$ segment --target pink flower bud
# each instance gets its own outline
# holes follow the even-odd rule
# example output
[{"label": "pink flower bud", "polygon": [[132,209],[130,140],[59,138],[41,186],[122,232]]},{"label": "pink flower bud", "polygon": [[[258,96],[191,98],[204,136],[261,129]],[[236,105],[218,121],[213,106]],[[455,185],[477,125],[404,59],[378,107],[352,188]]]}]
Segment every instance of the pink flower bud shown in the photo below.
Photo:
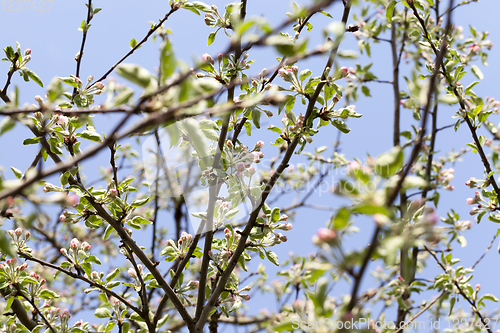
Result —
[{"label": "pink flower bud", "polygon": [[78,196],[74,194],[70,194],[68,197],[68,202],[70,206],[72,206],[76,205],[79,201],[80,200]]},{"label": "pink flower bud", "polygon": [[27,48],[24,53],[25,55],[26,56],[31,54],[31,49]]},{"label": "pink flower bud", "polygon": [[37,101],[39,103],[43,103],[43,100],[41,96],[40,95],[36,95],[34,98],[36,102]]},{"label": "pink flower bud", "polygon": [[285,226],[285,230],[288,231],[292,230],[293,227],[291,223],[287,223]]},{"label": "pink flower bud", "polygon": [[70,311],[66,309],[62,312],[61,317],[63,319],[67,319],[71,318],[71,316],[69,312]]},{"label": "pink flower bud", "polygon": [[62,222],[66,222],[66,218],[64,214],[61,214],[59,218],[60,221]]},{"label": "pink flower bud", "polygon": [[315,236],[316,238],[314,239],[316,244],[321,243],[326,243],[330,244],[334,242],[335,241],[337,236],[337,232],[334,230],[323,228],[320,228]]},{"label": "pink flower bud", "polygon": [[129,268],[127,271],[127,272],[130,277],[135,279],[136,277],[137,279],[137,274],[134,268]]},{"label": "pink flower bud", "polygon": [[207,64],[212,64],[213,66],[214,62],[214,61],[209,54],[205,53],[206,54],[203,54],[201,58],[203,62]]},{"label": "pink flower bud", "polygon": [[346,67],[341,67],[340,72],[341,70],[341,77],[344,78],[348,76],[349,74],[349,69]]},{"label": "pink flower bud", "polygon": [[97,89],[101,90],[104,89],[105,85],[101,82],[97,82],[95,85]]},{"label": "pink flower bud", "polygon": [[287,73],[285,69],[282,67],[278,70],[278,73],[280,77],[285,77],[286,73]]},{"label": "pink flower bud", "polygon": [[256,170],[252,165],[251,167],[247,169],[248,176],[253,176],[251,175],[255,174]]},{"label": "pink flower bud", "polygon": [[264,146],[264,142],[262,141],[258,141],[256,144],[256,148],[260,148],[259,149],[263,147]]},{"label": "pink flower bud", "polygon": [[243,163],[238,163],[236,167],[237,171],[239,172],[243,172],[245,169],[245,164]]},{"label": "pink flower bud", "polygon": [[79,241],[75,238],[73,238],[70,243],[70,248],[74,250],[78,248],[80,245]]},{"label": "pink flower bud", "polygon": [[66,116],[60,115],[56,123],[58,123],[56,124],[62,127],[66,126],[68,122],[68,118]]},{"label": "pink flower bud", "polygon": [[82,245],[82,249],[85,251],[89,251],[91,247],[91,245],[89,243],[85,242],[84,242],[80,245]]},{"label": "pink flower bud", "polygon": [[21,236],[22,234],[22,229],[20,228],[16,228],[14,232],[17,237]]}]

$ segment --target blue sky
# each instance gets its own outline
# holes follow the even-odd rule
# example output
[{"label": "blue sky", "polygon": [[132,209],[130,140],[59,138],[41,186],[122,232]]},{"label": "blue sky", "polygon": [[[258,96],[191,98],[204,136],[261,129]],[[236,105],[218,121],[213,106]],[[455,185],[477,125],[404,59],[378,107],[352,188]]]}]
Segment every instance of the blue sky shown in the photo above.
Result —
[{"label": "blue sky", "polygon": [[[42,6],[43,0],[32,0],[26,10],[27,1],[23,1],[22,10],[17,11],[17,4],[4,0],[0,5],[0,47],[14,46],[17,40],[23,49],[32,48],[32,59],[28,67],[37,73],[47,86],[53,77],[74,75],[76,64],[73,59],[80,47],[81,33],[77,28],[86,15],[85,2],[55,0]],[[104,9],[94,17],[89,33],[82,64],[82,80],[89,75],[100,76],[130,49],[129,44],[132,37],[140,41],[149,28],[148,22],[157,22],[169,9],[168,0],[146,2],[108,0],[94,2],[94,6]],[[356,111],[363,114],[362,118],[349,121],[352,132],[342,136],[341,152],[350,158],[357,157],[362,159],[368,154],[376,156],[392,147],[392,131],[385,130],[388,122],[392,124],[392,89],[389,85],[371,84],[373,100],[362,100],[356,103]],[[463,27],[467,34],[469,24],[480,30],[488,30],[494,45],[489,57],[489,68],[480,65],[486,78],[474,89],[479,95],[499,98],[497,81],[500,73],[500,64],[495,61],[499,57],[500,31],[497,24],[500,2],[485,0],[456,9],[453,20]],[[214,55],[227,47],[227,39],[220,33],[212,46],[206,47],[207,34],[212,30],[203,23],[203,18],[188,11],[180,11],[172,16],[165,25],[173,32],[171,39],[177,57],[190,65],[205,52]],[[444,193],[437,213],[443,217],[451,206],[465,219],[470,219],[465,199],[474,195],[473,191],[462,185],[471,175],[481,179],[483,169],[479,156],[469,153],[455,167],[454,192]],[[316,250],[309,239],[329,219],[329,212],[304,209],[298,213],[288,243],[277,251],[284,260],[291,248],[304,255]],[[14,131],[0,137],[0,165],[6,167],[5,175],[11,177],[8,167],[13,166],[25,171],[36,151],[36,146],[23,146],[21,141],[29,135],[19,124]],[[470,266],[485,250],[498,226],[485,220],[479,225],[474,225],[466,234],[469,243],[465,249],[456,248],[456,255],[463,259],[464,266]],[[495,277],[499,272],[497,242],[479,267],[472,283],[481,283],[485,292],[500,293]],[[288,1],[279,0],[249,1],[248,16],[264,16],[275,26],[285,19],[283,7],[289,10]],[[438,133],[438,147],[443,154],[453,148],[460,149],[472,140],[466,127],[462,126],[456,134],[451,129]],[[390,79],[392,66],[388,55],[389,45],[377,44],[373,49],[372,59],[360,58],[360,62],[373,62],[379,79]],[[157,66],[159,42],[150,41],[125,62],[140,64],[153,72]],[[269,68],[276,64],[277,52],[259,49],[251,52],[250,59],[255,59],[251,72],[256,74],[264,67]],[[25,83],[17,74],[12,83],[20,87],[22,102],[33,104],[35,95],[44,95],[46,91],[32,82]],[[315,28],[311,33],[304,32],[304,36],[311,36],[310,46],[320,43],[319,31],[330,20],[322,15],[316,15],[311,21]],[[323,56],[300,63],[300,69],[309,68],[318,75],[326,60]],[[105,151],[86,163],[86,172],[95,177],[94,166],[107,163],[108,155]],[[343,205],[333,195],[323,193],[314,196],[313,202],[337,207]],[[116,121],[116,117],[105,115],[96,117],[97,131],[106,132]],[[315,138],[313,146],[330,145],[335,141],[337,134],[330,131]],[[441,108],[438,127],[453,123],[454,109]],[[275,151],[268,145],[274,137],[267,132],[265,122],[256,138],[266,140],[266,155],[271,156]],[[361,232],[347,247],[355,248],[369,238],[369,232]],[[357,50],[355,38],[348,36],[340,48]],[[8,69],[8,62],[0,62],[0,84],[2,88]],[[341,6],[335,5],[328,10],[337,20],[341,16]],[[358,225],[361,229],[372,222],[367,219],[360,219]],[[425,273],[429,277],[439,270],[430,267]],[[404,116],[404,123],[411,123],[410,112]],[[366,276],[363,288],[369,287],[371,278]],[[354,62],[339,61],[340,65],[351,66]],[[474,79],[467,75],[463,82],[469,83]],[[223,1],[214,1],[219,8],[223,7]],[[263,303],[255,303],[255,307],[263,307]],[[285,197],[278,202],[286,204]]]}]

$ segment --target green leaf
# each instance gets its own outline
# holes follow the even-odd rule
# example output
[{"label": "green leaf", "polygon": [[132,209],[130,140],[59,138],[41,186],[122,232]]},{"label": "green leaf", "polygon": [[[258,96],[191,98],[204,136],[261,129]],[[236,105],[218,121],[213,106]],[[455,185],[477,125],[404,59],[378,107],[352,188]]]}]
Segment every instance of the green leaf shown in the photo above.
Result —
[{"label": "green leaf", "polygon": [[361,86],[361,89],[364,95],[368,97],[371,97],[370,90],[369,88],[365,86]]},{"label": "green leaf", "polygon": [[7,303],[5,307],[5,311],[8,311],[11,307],[12,304],[16,298],[14,297],[10,297],[7,301]]},{"label": "green leaf", "polygon": [[76,185],[72,185],[67,189],[70,191],[74,193],[80,197],[84,197],[88,195],[88,194],[79,187]]},{"label": "green leaf", "polygon": [[273,332],[291,332],[295,331],[303,320],[299,318],[295,318],[295,320],[291,318],[287,318],[282,321],[276,324],[269,329]]},{"label": "green leaf", "polygon": [[163,44],[161,49],[160,58],[160,65],[162,81],[163,83],[166,79],[170,78],[175,71],[177,65],[171,43],[167,38]]},{"label": "green leaf", "polygon": [[22,171],[16,168],[12,167],[10,167],[17,179],[21,179],[23,174]]},{"label": "green leaf", "polygon": [[11,257],[15,257],[15,253],[13,248],[11,245],[10,241],[5,233],[6,232],[0,232],[0,248],[1,252],[10,256]]},{"label": "green leaf", "polygon": [[131,206],[134,207],[139,207],[144,205],[148,202],[150,198],[148,196],[147,198],[141,199],[137,199],[133,201],[132,200]]},{"label": "green leaf", "polygon": [[268,130],[270,130],[277,133],[281,135],[282,134],[283,134],[282,130],[278,127],[273,125],[269,125]]},{"label": "green leaf", "polygon": [[144,225],[148,225],[154,223],[142,217],[138,216],[137,216],[133,218],[132,221],[135,224]]},{"label": "green leaf", "polygon": [[39,76],[35,73],[29,69],[26,69],[25,71],[30,78],[36,83],[43,88],[43,83]]},{"label": "green leaf", "polygon": [[381,154],[376,160],[376,172],[383,177],[388,177],[392,175],[398,171],[402,166],[404,162],[404,156],[401,147],[393,147],[389,152]]},{"label": "green leaf", "polygon": [[136,47],[137,45],[137,41],[134,37],[130,42],[130,46],[132,49]]},{"label": "green leaf", "polygon": [[0,123],[0,135],[1,135],[12,129],[15,126],[16,122],[10,117],[5,117]]},{"label": "green leaf", "polygon": [[260,122],[261,112],[259,110],[255,109],[254,108],[251,112],[252,121],[256,127],[256,128],[260,129]]},{"label": "green leaf", "polygon": [[40,297],[46,299],[59,298],[59,295],[53,291],[48,289],[43,289],[40,293]]},{"label": "green leaf", "polygon": [[390,1],[386,8],[386,17],[388,22],[391,22],[392,20],[394,9],[397,3],[397,1],[393,0],[391,1]]},{"label": "green leaf", "polygon": [[110,225],[109,224],[106,228],[103,238],[105,240],[107,240],[111,234],[114,230],[114,228]]},{"label": "green leaf", "polygon": [[348,223],[350,216],[350,210],[344,207],[341,207],[337,212],[334,219],[333,220],[333,226],[334,228],[339,230],[343,230]]},{"label": "green leaf", "polygon": [[498,298],[491,294],[486,294],[482,296],[481,299],[489,300],[494,302],[498,302],[499,301]]},{"label": "green leaf", "polygon": [[277,207],[276,207],[272,209],[271,216],[271,221],[274,223],[278,222],[278,221],[280,217],[280,209]]},{"label": "green leaf", "polygon": [[209,156],[208,145],[206,144],[206,140],[202,133],[199,123],[195,119],[189,118],[182,121],[182,125],[187,133],[189,141],[197,153],[200,160],[200,166],[203,171],[208,167],[207,158]]},{"label": "green leaf", "polygon": [[111,313],[109,309],[105,308],[97,308],[95,312],[94,316],[98,318],[107,318],[111,317]]},{"label": "green leaf", "polygon": [[84,261],[87,262],[85,263],[90,262],[95,263],[99,265],[101,265],[101,261],[95,256],[93,255],[88,256]]},{"label": "green leaf", "polygon": [[113,101],[112,105],[114,106],[118,106],[126,103],[130,100],[134,93],[133,89],[129,88],[128,88],[116,95]]},{"label": "green leaf", "polygon": [[472,73],[479,79],[482,80],[484,77],[484,75],[477,65],[472,65],[471,68]]},{"label": "green leaf", "polygon": [[38,138],[30,138],[26,139],[23,141],[23,145],[27,145],[36,144],[40,143],[41,139],[42,138],[36,137]]},{"label": "green leaf", "polygon": [[71,77],[59,77],[60,80],[69,85],[76,88],[77,86],[78,88],[78,85],[76,81],[75,83],[75,79]]},{"label": "green leaf", "polygon": [[278,257],[273,251],[266,251],[266,256],[270,262],[276,265],[277,266],[279,266],[279,262]]},{"label": "green leaf", "polygon": [[82,132],[77,134],[76,136],[79,137],[95,142],[102,142],[102,138],[100,134],[94,131],[86,130]]},{"label": "green leaf", "polygon": [[122,64],[116,69],[117,74],[130,81],[144,88],[148,87],[151,81],[151,75],[149,71],[138,65],[134,64]]},{"label": "green leaf", "polygon": [[211,32],[208,37],[208,46],[212,44],[214,42],[216,35],[216,33],[215,32]]},{"label": "green leaf", "polygon": [[346,125],[344,121],[337,119],[333,119],[331,122],[334,127],[335,127],[343,133],[347,134],[348,133],[350,132],[350,128]]},{"label": "green leaf", "polygon": [[480,135],[478,139],[481,146],[483,146],[487,140],[487,139],[484,135]]},{"label": "green leaf", "polygon": [[7,47],[3,49],[6,55],[9,60],[13,60],[15,56],[15,52],[13,48],[11,46],[7,46]]},{"label": "green leaf", "polygon": [[119,268],[116,268],[113,272],[109,273],[106,277],[106,282],[110,282],[111,281],[118,276],[120,271]]}]

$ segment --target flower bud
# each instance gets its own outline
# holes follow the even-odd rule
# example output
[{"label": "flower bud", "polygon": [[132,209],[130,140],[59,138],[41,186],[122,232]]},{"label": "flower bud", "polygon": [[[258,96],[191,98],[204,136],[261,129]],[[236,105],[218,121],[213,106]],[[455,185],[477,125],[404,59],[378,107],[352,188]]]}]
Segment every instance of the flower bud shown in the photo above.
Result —
[{"label": "flower bud", "polygon": [[91,247],[91,245],[89,243],[85,242],[84,241],[81,245],[83,250],[85,251],[89,251]]},{"label": "flower bud", "polygon": [[70,248],[74,250],[78,248],[79,248],[80,244],[78,240],[79,239],[73,238],[70,243]]},{"label": "flower bud", "polygon": [[317,245],[319,245],[323,243],[332,244],[334,243],[337,237],[337,232],[334,230],[324,228],[320,228],[317,233],[313,238],[313,242]]},{"label": "flower bud", "polygon": [[137,274],[134,268],[129,268],[127,271],[127,273],[130,277],[135,279],[136,277],[137,279]]},{"label": "flower bud", "polygon": [[207,64],[212,64],[213,66],[214,62],[214,61],[209,54],[206,53],[201,56],[202,61]]},{"label": "flower bud", "polygon": [[27,48],[24,53],[25,57],[26,56],[31,54],[31,49]]},{"label": "flower bud", "polygon": [[340,72],[341,70],[341,77],[344,78],[348,76],[349,74],[349,69],[346,67],[341,67]]},{"label": "flower bud", "polygon": [[22,234],[22,229],[20,228],[16,228],[14,232],[17,237],[20,237]]},{"label": "flower bud", "polygon": [[[288,215],[285,214],[281,215],[281,216],[278,221],[280,222],[285,221],[289,220],[288,219]],[[291,228],[290,229],[291,231]]]}]

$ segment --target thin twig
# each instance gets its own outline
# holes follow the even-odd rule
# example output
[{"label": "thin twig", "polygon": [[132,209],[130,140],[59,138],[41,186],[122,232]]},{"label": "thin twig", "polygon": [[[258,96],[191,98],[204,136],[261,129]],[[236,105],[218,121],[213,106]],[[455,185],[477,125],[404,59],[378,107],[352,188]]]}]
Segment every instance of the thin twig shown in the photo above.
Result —
[{"label": "thin twig", "polygon": [[[486,330],[490,333],[492,333],[492,332],[489,326],[486,322],[482,314],[481,313],[477,308],[475,304],[475,301],[470,299],[464,292],[458,283],[458,281],[454,280],[453,282],[454,286],[458,289],[459,293],[471,306],[473,312],[477,314]],[[424,246],[424,247],[427,251],[434,258],[438,265],[442,268],[444,272],[448,272],[447,271],[445,267],[439,260],[433,252],[425,245]]]},{"label": "thin twig", "polygon": [[[82,29],[83,31],[82,41],[81,45],[80,50],[77,56],[77,63],[76,72],[75,76],[79,78],[80,76],[80,69],[82,58],[84,53],[84,49],[87,36],[88,28],[88,27],[93,16],[92,9],[92,0],[88,0],[87,8],[88,7],[86,22],[86,26]],[[72,103],[74,99],[77,94],[77,89],[78,88],[74,87],[71,100]]]},{"label": "thin twig", "polygon": [[471,269],[475,269],[475,268],[485,256],[488,253],[497,237],[497,235],[496,233],[485,251],[482,255],[471,267]]},{"label": "thin twig", "polygon": [[17,294],[24,298],[27,302],[28,301],[33,308],[42,319],[42,320],[49,329],[54,333],[56,333],[56,331],[54,328],[42,313],[38,307],[36,305],[33,300],[29,298],[21,291],[20,287],[16,284],[15,283],[15,287],[17,290]]},{"label": "thin twig", "polygon": [[115,68],[131,55],[146,42],[151,35],[159,28],[163,25],[163,24],[170,16],[172,14],[178,10],[179,6],[175,2],[171,9],[164,17],[160,22],[153,27],[151,27],[146,36],[125,55],[116,63],[102,76],[93,83],[89,85],[89,87],[93,86],[95,83],[100,82],[106,79],[109,74],[113,72]]},{"label": "thin twig", "polygon": [[446,290],[444,290],[429,303],[417,313],[413,316],[406,322],[397,329],[394,333],[398,333],[405,329],[405,328],[422,314],[435,304],[446,292]]},{"label": "thin twig", "polygon": [[26,260],[35,262],[43,266],[48,267],[61,272],[70,277],[76,279],[83,281],[93,287],[101,290],[110,296],[114,297],[119,300],[129,308],[140,315],[141,313],[140,309],[129,303],[123,297],[111,290],[87,278],[86,277],[62,268],[58,265],[52,264],[43,260],[20,253],[19,255]]}]

